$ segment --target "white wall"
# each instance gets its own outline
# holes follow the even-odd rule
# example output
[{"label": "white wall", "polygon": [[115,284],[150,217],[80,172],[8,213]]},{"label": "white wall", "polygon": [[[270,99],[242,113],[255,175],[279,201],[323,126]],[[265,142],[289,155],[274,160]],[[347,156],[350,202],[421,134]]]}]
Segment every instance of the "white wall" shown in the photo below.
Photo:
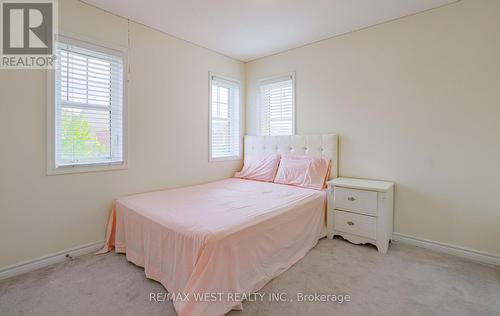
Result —
[{"label": "white wall", "polygon": [[247,132],[254,135],[258,132],[256,107],[257,79],[296,70],[297,134],[334,133],[340,133],[340,175],[345,176],[394,180],[397,184],[395,206],[395,232],[461,246],[500,255],[500,126],[500,0],[466,0],[451,5],[251,62],[247,64]]},{"label": "white wall", "polygon": [[[230,176],[240,165],[241,161],[208,163],[208,72],[212,71],[244,81],[244,64],[218,54],[135,23],[128,24],[127,20],[73,0],[59,1],[60,29],[62,33],[77,35],[129,49],[130,81],[128,86],[129,136],[129,170],[50,176],[46,176],[46,71],[0,70],[0,228],[0,268],[19,262],[95,241],[102,240],[109,210],[114,198],[122,195],[210,181]],[[130,45],[128,33],[130,27]]]}]

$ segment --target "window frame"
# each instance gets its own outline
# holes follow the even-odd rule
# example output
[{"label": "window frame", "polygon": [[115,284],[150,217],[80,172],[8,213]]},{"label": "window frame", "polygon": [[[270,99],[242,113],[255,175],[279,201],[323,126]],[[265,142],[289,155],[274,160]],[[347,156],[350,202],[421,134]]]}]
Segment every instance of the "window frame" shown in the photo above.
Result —
[{"label": "window frame", "polygon": [[257,85],[257,98],[258,109],[257,113],[258,129],[258,135],[263,136],[271,136],[269,135],[264,135],[262,131],[263,124],[262,119],[262,110],[263,106],[262,101],[262,86],[270,84],[288,80],[292,80],[292,135],[278,135],[281,136],[291,136],[296,135],[296,82],[295,78],[296,76],[294,71],[290,72],[284,73],[263,78],[258,80]]},{"label": "window frame", "polygon": [[47,175],[53,175],[92,172],[96,172],[128,169],[128,152],[127,148],[128,132],[127,106],[128,76],[128,49],[123,47],[112,45],[80,36],[64,33],[64,35],[56,35],[56,42],[59,41],[103,53],[114,55],[123,58],[122,99],[122,162],[101,162],[60,166],[56,166],[56,122],[55,118],[56,112],[56,85],[55,81],[56,77],[56,69],[51,69],[47,70]]},{"label": "window frame", "polygon": [[[242,158],[242,131],[243,133],[242,119],[243,115],[242,110],[243,109],[242,104],[243,99],[242,86],[241,81],[230,77],[218,74],[213,72],[209,72],[208,77],[209,92],[208,105],[208,119],[209,123],[208,130],[208,162],[230,161],[241,160]],[[238,87],[239,91],[238,102],[238,113],[237,117],[238,123],[238,155],[234,156],[220,157],[212,157],[212,82],[214,78],[223,80],[228,82]],[[228,103],[228,111],[230,106]]]}]

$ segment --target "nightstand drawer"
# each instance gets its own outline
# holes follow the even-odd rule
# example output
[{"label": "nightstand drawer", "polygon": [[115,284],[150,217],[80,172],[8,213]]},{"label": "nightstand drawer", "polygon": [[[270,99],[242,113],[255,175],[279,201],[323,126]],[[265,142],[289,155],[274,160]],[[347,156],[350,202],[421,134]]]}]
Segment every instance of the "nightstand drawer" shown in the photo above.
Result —
[{"label": "nightstand drawer", "polygon": [[378,194],[374,191],[351,189],[340,187],[335,187],[334,194],[334,198],[335,208],[352,211],[356,211],[367,214],[377,216],[377,198]]},{"label": "nightstand drawer", "polygon": [[356,235],[373,239],[376,239],[376,233],[377,229],[376,218],[374,217],[335,210],[334,213],[334,229],[337,230]]}]

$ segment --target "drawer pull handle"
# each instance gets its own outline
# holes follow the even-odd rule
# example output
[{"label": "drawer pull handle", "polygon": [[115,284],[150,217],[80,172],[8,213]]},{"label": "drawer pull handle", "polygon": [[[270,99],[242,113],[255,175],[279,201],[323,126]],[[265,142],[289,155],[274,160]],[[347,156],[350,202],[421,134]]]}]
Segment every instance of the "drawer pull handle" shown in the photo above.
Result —
[{"label": "drawer pull handle", "polygon": [[355,222],[349,221],[346,223],[350,226],[354,226],[356,224],[354,223]]},{"label": "drawer pull handle", "polygon": [[354,201],[357,200],[353,197],[348,197],[348,200],[350,201]]}]

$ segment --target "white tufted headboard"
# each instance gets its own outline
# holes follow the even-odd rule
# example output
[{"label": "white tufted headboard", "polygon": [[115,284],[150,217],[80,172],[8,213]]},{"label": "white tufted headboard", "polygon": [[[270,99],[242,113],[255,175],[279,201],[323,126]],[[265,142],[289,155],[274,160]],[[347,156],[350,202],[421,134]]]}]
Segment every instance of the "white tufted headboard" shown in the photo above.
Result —
[{"label": "white tufted headboard", "polygon": [[330,176],[330,180],[338,177],[338,136],[333,134],[326,134],[324,135],[304,135],[282,136],[245,136],[244,143],[244,154],[247,155],[260,154],[285,153],[311,156],[314,157],[323,157],[331,159],[332,163]]}]

